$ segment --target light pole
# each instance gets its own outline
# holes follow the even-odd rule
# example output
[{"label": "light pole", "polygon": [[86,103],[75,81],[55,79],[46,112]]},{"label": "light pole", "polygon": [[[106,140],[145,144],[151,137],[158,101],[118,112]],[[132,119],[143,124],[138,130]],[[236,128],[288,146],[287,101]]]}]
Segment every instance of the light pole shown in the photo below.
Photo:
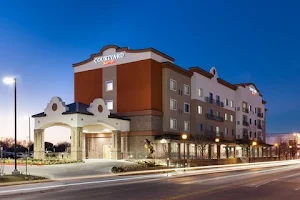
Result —
[{"label": "light pole", "polygon": [[182,138],[184,142],[184,169],[185,167],[185,140],[187,139],[187,135],[186,134],[182,134]]},{"label": "light pole", "polygon": [[14,85],[14,110],[15,126],[15,138],[14,151],[15,167],[14,171],[11,173],[14,175],[19,175],[20,173],[17,169],[17,157],[16,153],[17,137],[17,79],[14,77],[7,77],[3,79],[3,83],[9,85]]},{"label": "light pole", "polygon": [[31,120],[30,116],[25,116],[24,119],[27,120],[28,118],[28,137],[29,135],[28,140],[29,140],[28,143],[28,151],[26,159],[26,176],[27,174],[28,162],[28,158],[30,155],[30,150],[31,136],[31,125],[30,121],[31,123],[30,119]]},{"label": "light pole", "polygon": [[218,138],[216,138],[215,141],[217,144],[217,165],[219,165],[220,149],[220,146],[219,145],[220,139]]},{"label": "light pole", "polygon": [[290,153],[290,161],[292,158],[291,159],[292,150],[292,145],[289,145]]},{"label": "light pole", "polygon": [[279,159],[278,152],[278,144],[276,142],[274,145],[276,148],[276,155]]},{"label": "light pole", "polygon": [[254,140],[252,143],[253,152],[254,152],[253,160],[255,163],[255,148],[254,148],[257,144],[256,140],[255,142]]}]

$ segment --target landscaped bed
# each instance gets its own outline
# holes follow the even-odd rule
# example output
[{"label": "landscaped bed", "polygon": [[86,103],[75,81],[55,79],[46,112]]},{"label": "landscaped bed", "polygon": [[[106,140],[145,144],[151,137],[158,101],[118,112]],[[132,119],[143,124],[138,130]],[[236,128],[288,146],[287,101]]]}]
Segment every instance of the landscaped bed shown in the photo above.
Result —
[{"label": "landscaped bed", "polygon": [[[27,162],[28,165],[48,165],[65,164],[78,163],[82,163],[82,161],[65,160],[53,159],[46,159],[42,160],[34,159],[28,159]],[[13,159],[4,159],[3,162],[3,164],[14,164],[15,160]],[[17,159],[17,164],[26,165],[26,159]]]},{"label": "landscaped bed", "polygon": [[22,174],[17,176],[9,175],[5,175],[1,177],[0,175],[0,186],[10,185],[21,184],[32,183],[45,181],[48,180],[44,177],[35,176],[29,175],[24,175]]},{"label": "landscaped bed", "polygon": [[[164,166],[165,165],[156,165],[155,163],[151,162],[138,162],[135,164],[130,165],[116,166],[112,167],[111,172],[120,174],[119,173],[129,172],[142,171],[151,170],[168,169],[172,169],[172,168]],[[161,173],[163,172],[159,172],[157,173]]]}]

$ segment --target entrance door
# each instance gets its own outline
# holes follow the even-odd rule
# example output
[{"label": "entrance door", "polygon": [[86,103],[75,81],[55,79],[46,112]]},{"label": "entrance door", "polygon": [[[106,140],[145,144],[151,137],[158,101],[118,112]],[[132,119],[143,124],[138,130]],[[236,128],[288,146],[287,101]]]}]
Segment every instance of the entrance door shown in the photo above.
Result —
[{"label": "entrance door", "polygon": [[106,159],[111,159],[111,150],[109,146],[110,145],[103,145],[103,158]]},{"label": "entrance door", "polygon": [[100,146],[101,148],[100,138],[86,138],[87,144],[86,143],[87,147],[86,145],[87,151],[87,158],[90,159],[99,159],[103,158],[102,155],[101,150]]}]

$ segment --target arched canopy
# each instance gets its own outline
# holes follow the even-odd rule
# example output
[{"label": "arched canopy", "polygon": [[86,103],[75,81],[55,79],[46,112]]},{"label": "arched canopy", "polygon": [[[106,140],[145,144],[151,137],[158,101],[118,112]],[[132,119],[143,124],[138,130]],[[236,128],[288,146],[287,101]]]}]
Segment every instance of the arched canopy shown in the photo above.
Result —
[{"label": "arched canopy", "polygon": [[88,105],[78,102],[66,105],[61,98],[57,97],[53,97],[47,105],[46,109],[41,113],[32,116],[35,120],[35,129],[44,129],[53,126],[59,125],[63,126],[76,127],[83,127],[83,132],[109,132],[114,130],[125,131],[129,131],[130,125],[130,120],[126,119],[115,116],[111,114],[104,102],[103,99],[99,98],[95,99],[90,105]]}]

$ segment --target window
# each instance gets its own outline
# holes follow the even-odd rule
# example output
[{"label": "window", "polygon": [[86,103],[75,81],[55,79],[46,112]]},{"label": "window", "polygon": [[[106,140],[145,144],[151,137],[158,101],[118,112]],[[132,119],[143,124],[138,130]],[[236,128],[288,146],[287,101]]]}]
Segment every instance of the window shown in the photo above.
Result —
[{"label": "window", "polygon": [[213,98],[213,93],[209,93],[209,99],[212,100]]},{"label": "window", "polygon": [[209,115],[213,115],[213,110],[211,109],[209,109]]},{"label": "window", "polygon": [[220,117],[220,112],[218,111],[216,111],[216,116],[219,117]]},{"label": "window", "polygon": [[202,114],[202,106],[198,106],[198,114]]},{"label": "window", "polygon": [[113,89],[113,81],[111,80],[107,81],[106,81],[105,85],[106,83],[106,91],[112,91]]},{"label": "window", "polygon": [[201,97],[203,97],[203,89],[199,88],[198,91],[198,95]]},{"label": "window", "polygon": [[234,107],[234,102],[232,101],[230,101],[230,107],[234,108],[232,107]]},{"label": "window", "polygon": [[170,109],[173,110],[177,110],[177,101],[173,99],[170,99]]},{"label": "window", "polygon": [[229,100],[227,99],[225,99],[225,105],[228,106],[229,104]]},{"label": "window", "polygon": [[204,130],[203,129],[203,125],[201,123],[200,125],[200,131]]},{"label": "window", "polygon": [[106,103],[107,109],[109,110],[113,110],[113,100],[107,100]]},{"label": "window", "polygon": [[184,85],[184,94],[189,96],[190,94],[190,86],[186,85]]},{"label": "window", "polygon": [[186,103],[184,103],[184,111],[185,113],[189,113],[190,111],[190,104]]},{"label": "window", "polygon": [[249,120],[250,125],[252,122],[251,117]]},{"label": "window", "polygon": [[227,119],[228,121],[228,117],[226,112],[224,117],[226,121]]},{"label": "window", "polygon": [[176,91],[177,89],[177,82],[175,80],[171,79],[170,80],[170,90]]},{"label": "window", "polygon": [[249,110],[251,113],[252,109],[252,106],[250,104],[249,106]]},{"label": "window", "polygon": [[233,121],[233,115],[230,115],[230,119],[232,123]]},{"label": "window", "polygon": [[170,129],[176,130],[177,128],[177,120],[176,119],[172,119],[171,117],[170,122]]},{"label": "window", "polygon": [[228,135],[228,128],[225,128],[224,133],[225,131],[225,135]]},{"label": "window", "polygon": [[254,124],[257,125],[256,120],[254,120]]},{"label": "window", "polygon": [[188,121],[184,121],[184,131],[190,131],[190,122]]},{"label": "window", "polygon": [[255,113],[257,113],[257,108],[255,106]]},{"label": "window", "polygon": [[254,134],[255,139],[257,136],[256,131]]},{"label": "window", "polygon": [[220,100],[220,96],[216,95],[216,101],[219,102]]},{"label": "window", "polygon": [[240,121],[237,121],[238,126],[240,123]]},{"label": "window", "polygon": [[216,133],[219,133],[219,128],[220,127],[216,126]]},{"label": "window", "polygon": [[245,115],[243,115],[243,122],[247,122],[248,120],[247,121],[247,116]]},{"label": "window", "polygon": [[252,132],[250,130],[249,136],[250,134],[250,139],[252,136]]},{"label": "window", "polygon": [[232,129],[232,136],[234,136],[234,129]]}]

